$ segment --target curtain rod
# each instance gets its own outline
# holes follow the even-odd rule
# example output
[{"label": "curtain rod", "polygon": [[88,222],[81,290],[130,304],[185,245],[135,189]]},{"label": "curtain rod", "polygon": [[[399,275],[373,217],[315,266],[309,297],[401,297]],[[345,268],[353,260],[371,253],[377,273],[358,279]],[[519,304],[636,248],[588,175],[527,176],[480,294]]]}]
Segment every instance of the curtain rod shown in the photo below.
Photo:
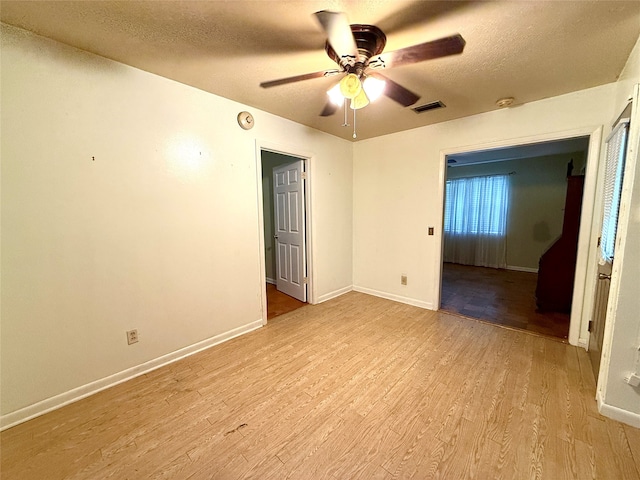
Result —
[{"label": "curtain rod", "polygon": [[509,175],[514,175],[518,172],[513,171],[512,172],[506,173],[489,174],[485,175],[473,175],[463,176],[457,177],[447,178],[447,180],[452,180],[462,178],[477,178],[488,177]]}]

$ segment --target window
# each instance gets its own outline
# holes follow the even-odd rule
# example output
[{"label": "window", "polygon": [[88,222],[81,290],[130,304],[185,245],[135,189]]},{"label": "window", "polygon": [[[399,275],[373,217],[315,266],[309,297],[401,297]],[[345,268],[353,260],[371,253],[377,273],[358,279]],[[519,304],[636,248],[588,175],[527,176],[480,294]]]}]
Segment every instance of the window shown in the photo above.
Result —
[{"label": "window", "polygon": [[509,175],[504,175],[487,176],[453,179],[446,181],[446,188],[444,226],[444,232],[455,235],[482,235],[505,236],[506,232],[509,192]]},{"label": "window", "polygon": [[600,246],[602,259],[610,263],[613,261],[619,209],[626,152],[629,124],[628,120],[622,120],[614,129],[607,140],[607,148],[605,169],[604,202],[604,207]]}]

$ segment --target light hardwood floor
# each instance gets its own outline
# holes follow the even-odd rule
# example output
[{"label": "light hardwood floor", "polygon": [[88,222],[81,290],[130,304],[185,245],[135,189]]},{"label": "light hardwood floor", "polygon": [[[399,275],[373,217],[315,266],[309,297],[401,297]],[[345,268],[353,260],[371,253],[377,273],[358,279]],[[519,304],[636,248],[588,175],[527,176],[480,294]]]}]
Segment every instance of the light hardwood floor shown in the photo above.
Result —
[{"label": "light hardwood floor", "polygon": [[1,479],[242,479],[353,479],[432,478],[455,479],[640,479],[640,431],[598,415],[594,398],[594,381],[586,351],[553,340],[439,312],[433,312],[353,292],[320,305],[307,306],[274,319],[266,327],[120,385],[1,433]]}]

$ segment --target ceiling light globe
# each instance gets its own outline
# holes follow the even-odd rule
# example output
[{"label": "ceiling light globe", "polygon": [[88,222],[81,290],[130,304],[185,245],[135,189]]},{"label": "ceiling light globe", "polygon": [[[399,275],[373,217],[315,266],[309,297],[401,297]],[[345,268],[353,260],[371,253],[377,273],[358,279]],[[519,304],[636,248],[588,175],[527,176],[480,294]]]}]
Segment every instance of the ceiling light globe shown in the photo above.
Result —
[{"label": "ceiling light globe", "polygon": [[361,89],[359,94],[351,100],[350,104],[350,108],[354,110],[362,108],[368,105],[370,102],[366,94],[364,89]]},{"label": "ceiling light globe", "polygon": [[350,99],[354,99],[362,90],[362,85],[360,80],[357,75],[353,74],[347,74],[340,82],[340,91],[344,97]]},{"label": "ceiling light globe", "polygon": [[337,106],[341,106],[344,102],[344,97],[341,92],[340,84],[339,83],[333,86],[327,93],[330,99],[330,102],[336,105]]},{"label": "ceiling light globe", "polygon": [[377,78],[373,77],[367,77],[363,83],[363,88],[367,96],[372,103],[374,101],[382,95],[384,91],[386,86],[386,82]]}]

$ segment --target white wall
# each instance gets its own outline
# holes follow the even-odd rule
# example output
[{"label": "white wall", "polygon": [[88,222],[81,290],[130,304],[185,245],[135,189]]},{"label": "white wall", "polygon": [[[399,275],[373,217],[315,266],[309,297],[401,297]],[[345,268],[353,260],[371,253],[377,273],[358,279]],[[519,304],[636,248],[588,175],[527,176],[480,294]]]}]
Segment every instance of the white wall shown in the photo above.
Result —
[{"label": "white wall", "polygon": [[[2,268],[1,409],[3,426],[15,422],[191,351],[262,325],[261,263],[258,186],[261,175],[256,169],[256,144],[262,141],[311,153],[314,285],[317,295],[328,295],[352,285],[352,147],[349,142],[210,94],[4,25],[2,29],[1,140],[2,168]],[[235,122],[238,111],[251,109],[257,122],[254,130],[242,131]],[[140,342],[130,347],[126,344],[124,331],[135,328],[139,330]]]},{"label": "white wall", "polygon": [[[561,154],[464,166],[447,167],[447,179],[462,177],[514,173],[510,177],[510,187],[511,191],[507,225],[507,250],[506,254],[507,268],[528,271],[537,271],[541,255],[562,235],[567,184],[566,175],[568,163],[574,158],[574,165],[582,165],[584,155],[581,151],[570,154]],[[574,173],[580,173],[577,168]]]},{"label": "white wall", "polygon": [[[354,148],[354,288],[360,290],[402,300],[429,308],[436,308],[437,272],[440,267],[438,261],[441,242],[443,202],[441,187],[445,167],[441,159],[441,152],[449,151],[512,140],[517,143],[519,139],[605,125],[610,121],[615,84],[602,86],[507,109],[495,111],[358,142]],[[408,286],[400,285],[400,273],[408,274]],[[427,236],[428,226],[435,226],[435,236]]]},{"label": "white wall", "polygon": [[[640,275],[640,161],[638,154],[640,147],[640,105],[635,105],[636,116],[632,119],[630,141],[632,149],[627,159],[621,202],[618,232],[623,232],[622,238],[617,240],[616,255],[612,277],[610,302],[603,348],[603,364],[606,370],[601,372],[598,387],[601,412],[632,424],[640,429],[640,388],[634,388],[625,382],[624,377],[635,370],[640,375],[640,298],[638,286]],[[626,104],[629,96],[633,91],[633,86],[640,83],[640,38],[634,48],[616,86],[616,101],[611,122],[615,120]]]}]

